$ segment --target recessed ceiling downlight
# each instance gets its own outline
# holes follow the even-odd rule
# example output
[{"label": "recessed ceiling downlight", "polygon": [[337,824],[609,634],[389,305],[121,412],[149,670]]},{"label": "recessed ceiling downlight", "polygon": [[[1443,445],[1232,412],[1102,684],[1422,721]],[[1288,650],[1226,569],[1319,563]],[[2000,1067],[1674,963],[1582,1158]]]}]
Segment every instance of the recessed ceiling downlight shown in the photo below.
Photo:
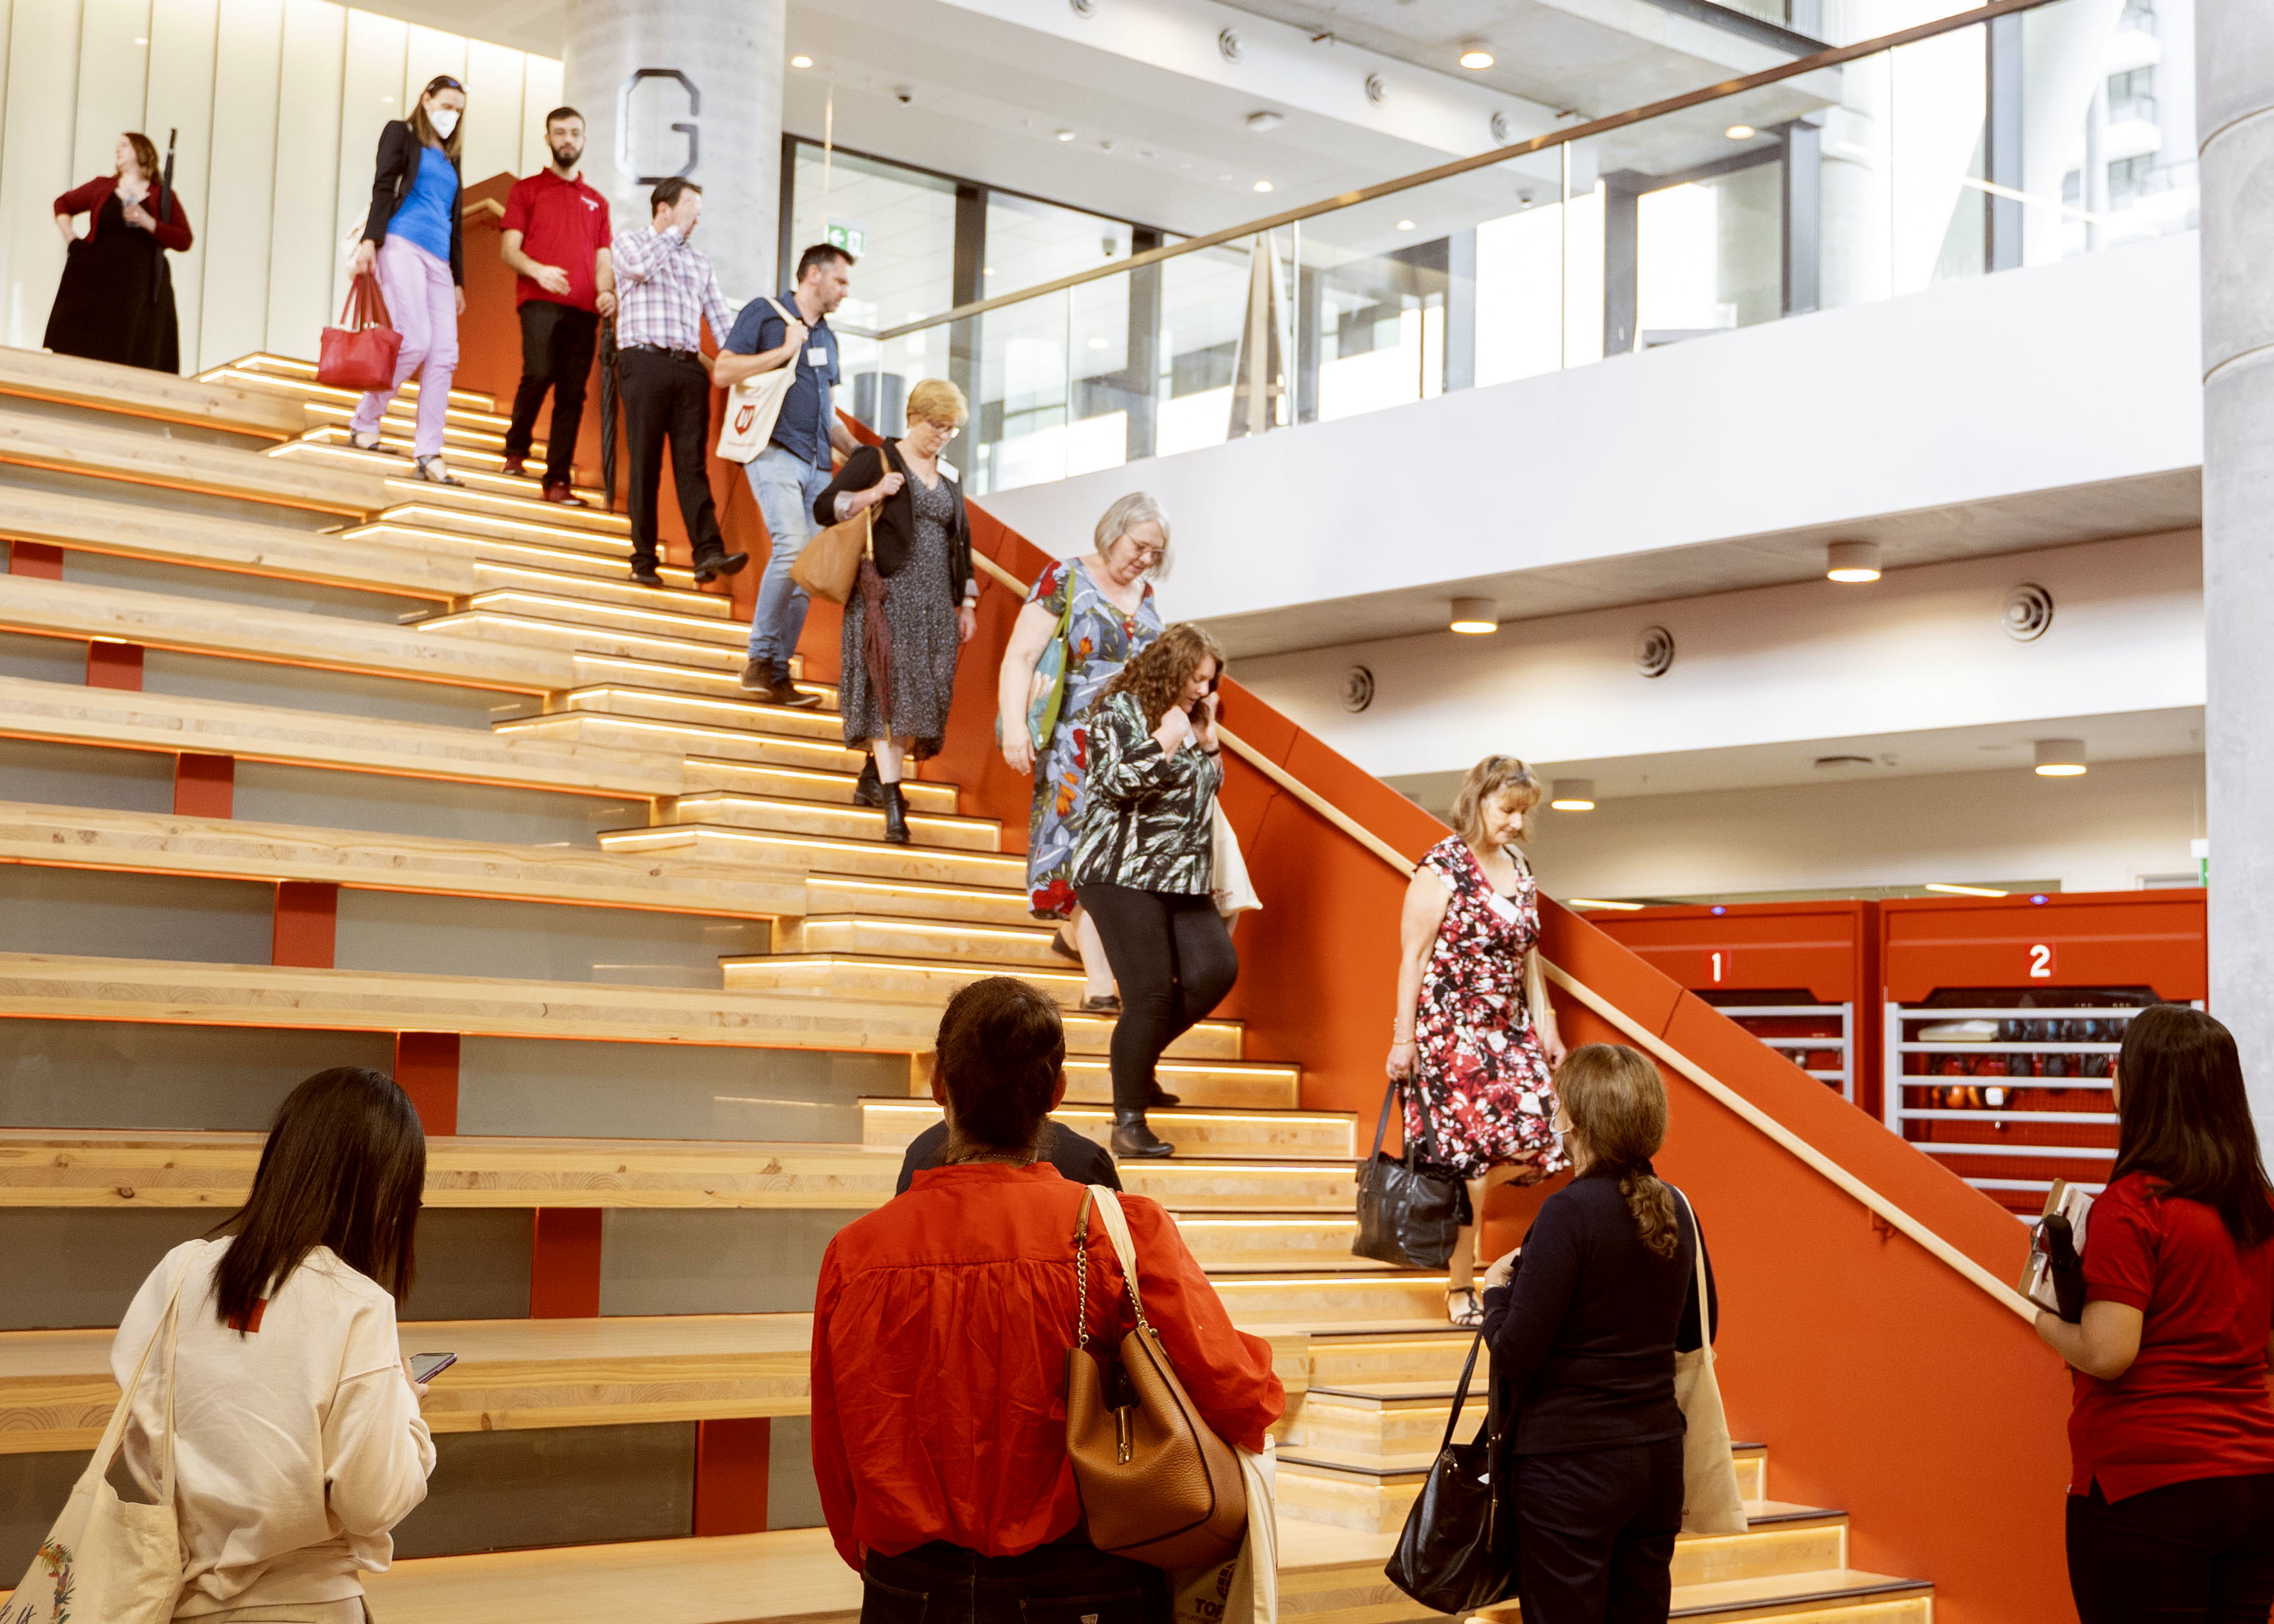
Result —
[{"label": "recessed ceiling downlight", "polygon": [[1553,780],[1549,804],[1553,810],[1579,812],[1593,810],[1596,805],[1594,786],[1592,778],[1559,778]]},{"label": "recessed ceiling downlight", "polygon": [[2086,748],[2083,740],[2071,738],[2035,741],[2035,773],[2046,777],[2067,777],[2082,776],[2087,772]]},{"label": "recessed ceiling downlight", "polygon": [[1459,598],[1452,600],[1449,630],[1465,635],[1483,635],[1496,632],[1498,626],[1496,605],[1489,599],[1479,598]]},{"label": "recessed ceiling downlight", "polygon": [[1831,543],[1827,548],[1826,577],[1835,583],[1868,583],[1879,580],[1881,575],[1880,549],[1877,543],[1867,541],[1842,541]]}]

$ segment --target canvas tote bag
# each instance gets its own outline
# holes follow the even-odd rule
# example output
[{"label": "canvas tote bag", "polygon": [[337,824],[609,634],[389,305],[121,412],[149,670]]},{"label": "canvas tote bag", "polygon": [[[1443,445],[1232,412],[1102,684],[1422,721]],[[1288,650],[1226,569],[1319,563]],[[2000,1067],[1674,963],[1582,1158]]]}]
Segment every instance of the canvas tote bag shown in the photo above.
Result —
[{"label": "canvas tote bag", "polygon": [[1731,1453],[1731,1442],[1716,1378],[1704,1241],[1687,1197],[1678,1190],[1674,1192],[1690,1215],[1696,1244],[1696,1284],[1700,1312],[1701,1348],[1675,1355],[1675,1395],[1687,1424],[1684,1443],[1684,1502],[1682,1531],[1697,1534],[1742,1533],[1749,1527]]},{"label": "canvas tote bag", "polygon": [[[786,396],[794,381],[800,357],[794,354],[787,364],[742,380],[730,389],[716,453],[721,459],[746,464],[760,455],[769,443]],[[768,297],[765,302],[787,324],[794,319],[777,300]]]},{"label": "canvas tote bag", "polygon": [[[0,1624],[164,1624],[170,1620],[182,1583],[183,1564],[174,1495],[175,1361],[180,1297],[185,1275],[203,1248],[186,1258],[177,1274],[169,1303],[94,1452],[29,1568],[0,1613]],[[112,1477],[124,1464],[123,1439],[143,1372],[162,1346],[160,1365],[165,1393],[163,1436],[156,1441],[158,1481],[154,1504],[123,1500]],[[120,1469],[117,1480],[133,1486],[131,1476]]]}]

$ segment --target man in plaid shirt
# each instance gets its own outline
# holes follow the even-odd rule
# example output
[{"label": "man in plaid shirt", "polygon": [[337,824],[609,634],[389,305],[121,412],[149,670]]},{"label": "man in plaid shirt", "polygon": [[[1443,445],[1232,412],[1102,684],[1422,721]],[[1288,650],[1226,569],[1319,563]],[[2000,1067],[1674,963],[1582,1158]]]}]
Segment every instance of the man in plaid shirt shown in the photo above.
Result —
[{"label": "man in plaid shirt", "polygon": [[657,504],[664,444],[669,442],[680,510],[694,546],[694,577],[699,584],[742,569],[748,556],[727,553],[706,477],[711,379],[701,352],[701,324],[707,316],[715,338],[723,341],[733,321],[710,259],[688,242],[701,215],[702,188],[676,176],[659,183],[651,194],[651,227],[617,239],[614,253],[619,305],[615,320],[621,386],[630,456],[629,492],[633,580],[643,585],[659,588]]}]

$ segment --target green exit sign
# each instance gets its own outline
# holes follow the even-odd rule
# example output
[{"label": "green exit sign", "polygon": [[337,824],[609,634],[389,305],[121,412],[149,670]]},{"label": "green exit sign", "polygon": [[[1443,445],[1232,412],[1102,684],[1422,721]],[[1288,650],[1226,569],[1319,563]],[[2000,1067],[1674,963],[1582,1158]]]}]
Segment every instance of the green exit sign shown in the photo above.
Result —
[{"label": "green exit sign", "polygon": [[840,222],[832,222],[826,227],[825,237],[830,244],[856,257],[865,254],[865,231],[858,227]]}]

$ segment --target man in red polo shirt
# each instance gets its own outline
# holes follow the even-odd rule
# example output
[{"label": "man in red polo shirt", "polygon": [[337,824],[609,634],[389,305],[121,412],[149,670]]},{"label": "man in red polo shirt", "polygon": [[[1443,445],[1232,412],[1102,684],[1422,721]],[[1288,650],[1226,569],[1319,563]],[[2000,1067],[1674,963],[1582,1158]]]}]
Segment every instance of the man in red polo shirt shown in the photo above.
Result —
[{"label": "man in red polo shirt", "polygon": [[585,142],[585,120],[574,108],[561,107],[546,115],[546,133],[553,165],[517,182],[508,194],[502,222],[502,260],[517,274],[516,301],[523,345],[523,369],[505,444],[505,472],[521,476],[533,440],[537,414],[549,388],[554,397],[542,492],[546,500],[574,506],[586,505],[574,492],[574,455],[600,318],[614,314],[615,301],[608,204],[577,173]]}]

